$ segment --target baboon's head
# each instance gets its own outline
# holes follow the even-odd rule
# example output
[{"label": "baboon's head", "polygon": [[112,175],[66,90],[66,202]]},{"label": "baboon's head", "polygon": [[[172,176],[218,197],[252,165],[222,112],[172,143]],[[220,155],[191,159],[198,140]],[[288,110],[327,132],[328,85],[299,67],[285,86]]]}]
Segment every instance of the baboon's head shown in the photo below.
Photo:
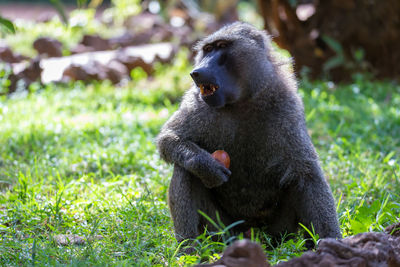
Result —
[{"label": "baboon's head", "polygon": [[233,104],[239,101],[250,97],[253,93],[264,85],[264,81],[271,72],[272,66],[269,60],[270,41],[268,36],[263,32],[248,24],[238,22],[233,24],[226,26],[201,41],[197,46],[196,66],[190,74],[199,90],[201,97],[208,105],[218,108],[223,107],[228,104]]}]

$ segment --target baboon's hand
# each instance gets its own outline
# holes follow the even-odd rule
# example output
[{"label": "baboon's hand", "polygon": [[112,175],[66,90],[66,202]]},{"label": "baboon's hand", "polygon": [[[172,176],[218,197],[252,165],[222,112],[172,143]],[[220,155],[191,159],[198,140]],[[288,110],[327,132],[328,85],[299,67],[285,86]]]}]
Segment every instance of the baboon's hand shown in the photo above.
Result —
[{"label": "baboon's hand", "polygon": [[211,156],[210,154],[206,153],[204,154],[196,155],[185,162],[185,167],[188,171],[192,173],[201,179],[203,183],[207,188],[211,188],[219,186],[228,181],[230,174],[231,176],[231,171],[225,167]]}]

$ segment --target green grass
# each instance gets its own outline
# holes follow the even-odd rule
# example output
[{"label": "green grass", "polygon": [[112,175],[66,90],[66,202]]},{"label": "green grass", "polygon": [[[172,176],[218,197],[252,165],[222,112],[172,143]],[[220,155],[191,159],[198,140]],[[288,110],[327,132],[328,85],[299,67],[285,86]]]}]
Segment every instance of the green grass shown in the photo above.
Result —
[{"label": "green grass", "polygon": [[[165,120],[177,109],[180,96],[190,84],[188,73],[190,68],[182,54],[173,67],[158,67],[157,75],[152,81],[140,80],[122,88],[115,88],[107,82],[86,85],[75,83],[64,86],[47,86],[29,94],[18,93],[0,100],[0,266],[29,265],[47,265],[98,266],[113,265],[142,266],[189,265],[200,261],[217,259],[229,240],[229,234],[223,235],[225,242],[214,242],[204,235],[198,239],[198,254],[183,257],[177,251],[178,246],[173,235],[173,228],[166,202],[167,189],[172,168],[160,160],[156,150],[154,139]],[[351,84],[337,85],[327,82],[309,82],[305,77],[301,83],[300,93],[304,100],[309,131],[320,156],[324,170],[338,204],[338,212],[344,237],[366,231],[381,231],[387,226],[399,220],[400,202],[399,162],[400,142],[400,86],[390,82],[373,82],[360,75]],[[297,233],[293,239],[286,239],[278,246],[270,245],[270,238],[255,228],[252,239],[263,242],[269,261],[273,263],[299,256],[304,250],[304,239]],[[59,234],[78,234],[86,239],[85,245],[58,245],[55,238]]]}]

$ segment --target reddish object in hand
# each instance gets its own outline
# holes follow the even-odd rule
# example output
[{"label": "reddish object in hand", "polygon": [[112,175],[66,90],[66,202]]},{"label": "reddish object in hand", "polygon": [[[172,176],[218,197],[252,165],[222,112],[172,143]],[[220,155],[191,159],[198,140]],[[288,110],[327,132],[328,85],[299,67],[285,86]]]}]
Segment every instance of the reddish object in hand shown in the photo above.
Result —
[{"label": "reddish object in hand", "polygon": [[217,150],[211,154],[213,158],[214,158],[223,165],[227,168],[229,168],[230,164],[230,158],[228,154],[228,153],[223,150]]}]

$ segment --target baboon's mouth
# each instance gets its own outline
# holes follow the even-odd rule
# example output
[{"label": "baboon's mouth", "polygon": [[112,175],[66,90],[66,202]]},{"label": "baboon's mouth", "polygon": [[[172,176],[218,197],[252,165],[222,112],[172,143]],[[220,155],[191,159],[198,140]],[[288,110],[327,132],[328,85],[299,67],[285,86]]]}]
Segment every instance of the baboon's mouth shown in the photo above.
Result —
[{"label": "baboon's mouth", "polygon": [[214,84],[199,84],[200,91],[201,95],[205,96],[209,96],[212,95],[218,90],[219,86]]}]

